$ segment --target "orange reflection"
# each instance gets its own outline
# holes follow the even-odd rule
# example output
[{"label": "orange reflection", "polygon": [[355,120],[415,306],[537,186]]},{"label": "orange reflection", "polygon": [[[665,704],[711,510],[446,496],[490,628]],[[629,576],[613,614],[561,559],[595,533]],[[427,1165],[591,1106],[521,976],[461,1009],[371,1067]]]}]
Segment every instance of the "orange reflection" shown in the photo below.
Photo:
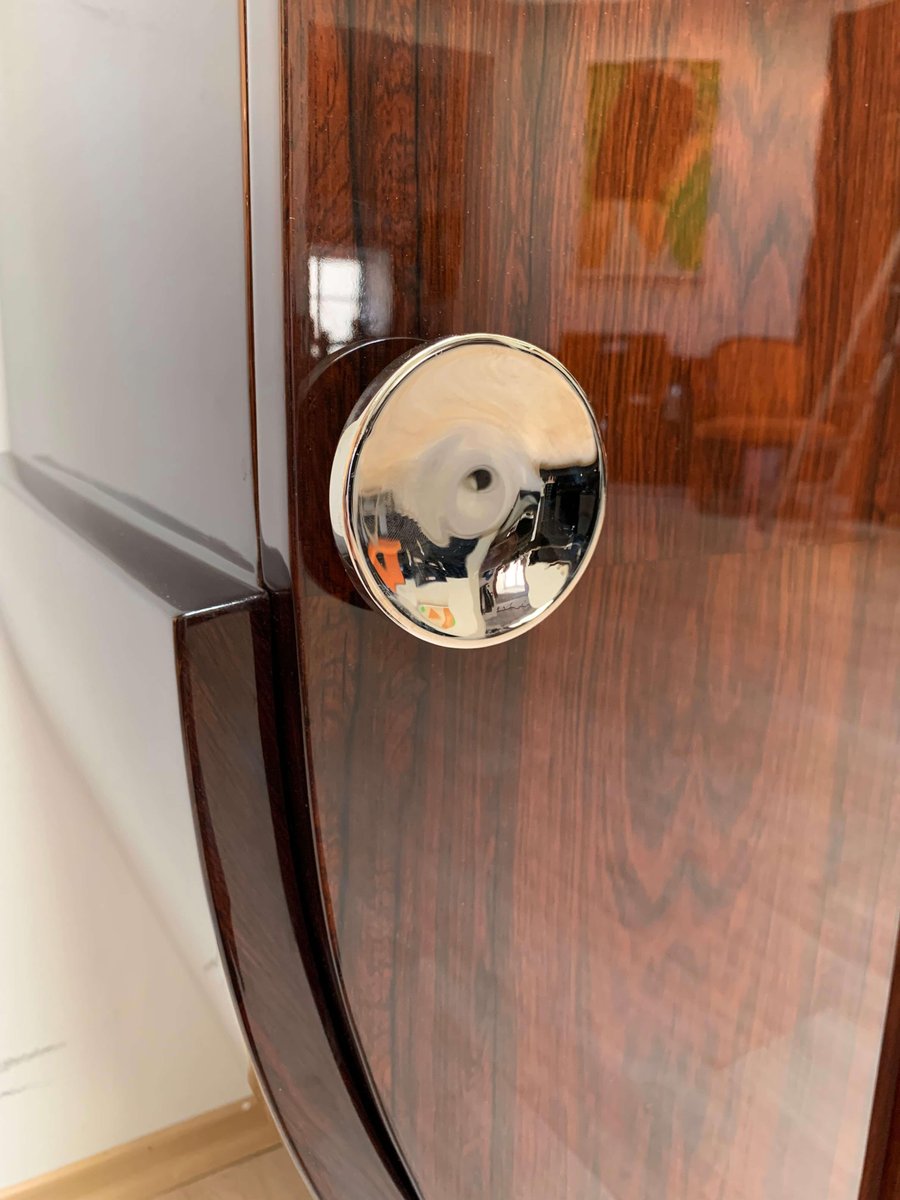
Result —
[{"label": "orange reflection", "polygon": [[402,543],[398,540],[381,538],[372,540],[368,546],[368,556],[375,570],[387,588],[393,592],[404,582],[404,575],[399,562],[399,555]]}]

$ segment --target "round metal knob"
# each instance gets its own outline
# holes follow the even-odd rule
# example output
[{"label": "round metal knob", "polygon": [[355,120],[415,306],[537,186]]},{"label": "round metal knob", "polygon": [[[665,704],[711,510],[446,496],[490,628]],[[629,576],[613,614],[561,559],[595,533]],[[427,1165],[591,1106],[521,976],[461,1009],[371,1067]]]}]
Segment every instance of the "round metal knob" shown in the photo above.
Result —
[{"label": "round metal knob", "polygon": [[391,364],[364,393],[345,426],[332,467],[330,505],[333,533],[347,567],[365,596],[388,617],[415,636],[446,646],[478,647],[514,638],[542,620],[567,596],[592,556],[603,522],[606,487],[605,459],[599,433],[584,392],[560,362],[534,345],[499,335],[477,334],[445,338],[416,349]]}]

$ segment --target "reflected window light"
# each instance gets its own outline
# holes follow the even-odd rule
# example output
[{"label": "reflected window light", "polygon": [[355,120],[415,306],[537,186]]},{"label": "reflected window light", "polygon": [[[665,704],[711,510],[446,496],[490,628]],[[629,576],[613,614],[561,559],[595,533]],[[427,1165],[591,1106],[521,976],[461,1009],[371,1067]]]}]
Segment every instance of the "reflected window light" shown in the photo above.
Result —
[{"label": "reflected window light", "polygon": [[362,336],[379,336],[389,332],[392,306],[392,277],[389,253],[382,251],[368,251],[358,254],[351,251],[344,253],[330,249],[329,253],[312,253],[309,259],[309,306],[314,340],[323,351],[331,352]]},{"label": "reflected window light", "polygon": [[497,573],[495,589],[498,596],[527,592],[527,586],[525,572],[525,564],[523,560],[517,559]]},{"label": "reflected window light", "polygon": [[351,341],[360,312],[362,285],[362,265],[358,259],[312,255],[309,260],[309,298],[314,337],[317,341],[326,340],[331,349]]}]

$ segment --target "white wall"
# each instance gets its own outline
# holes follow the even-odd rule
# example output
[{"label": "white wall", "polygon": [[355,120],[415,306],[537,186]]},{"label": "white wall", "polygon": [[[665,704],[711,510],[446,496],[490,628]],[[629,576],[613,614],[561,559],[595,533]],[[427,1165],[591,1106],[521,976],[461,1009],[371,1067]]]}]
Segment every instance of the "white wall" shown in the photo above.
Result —
[{"label": "white wall", "polygon": [[[48,722],[6,640],[0,631],[0,971],[0,1187],[26,1179],[243,1096],[247,1092],[245,1059],[206,992],[199,985],[170,929],[150,898],[94,796]],[[215,954],[206,963],[211,973],[222,970]]]},{"label": "white wall", "polygon": [[[31,596],[2,572],[3,561],[15,562],[16,540],[31,544],[49,578],[61,565],[83,580],[90,595],[97,566],[69,532],[49,526],[44,516],[19,505],[0,544],[0,676],[0,1188],[45,1172],[246,1095],[246,1059],[230,1009],[210,918],[203,897],[180,753],[160,764],[175,774],[167,795],[157,793],[157,822],[146,837],[146,801],[164,783],[132,759],[129,783],[126,745],[112,738],[94,786],[89,785],[36,696],[14,652],[3,617],[19,628],[53,701],[78,690],[97,695],[75,653],[55,667],[56,679],[47,676],[34,636],[54,593],[38,579]],[[2,345],[0,339],[0,451],[8,447]],[[121,627],[136,617],[137,596],[130,604],[118,593]],[[147,614],[167,642],[168,613]],[[102,615],[94,627],[112,633],[111,621]],[[81,638],[72,640],[89,656],[93,648]],[[53,634],[39,641],[53,654]],[[173,870],[167,881],[153,865]],[[81,705],[87,717],[96,709]]]},{"label": "white wall", "polygon": [[[235,413],[248,413],[238,4],[228,0],[0,0],[0,277],[12,435],[18,454],[50,458],[216,539],[252,564],[256,553],[249,429],[235,437]],[[217,489],[197,467],[198,449],[229,483]]]},{"label": "white wall", "polygon": [[[44,511],[0,486],[0,1188],[247,1095],[247,1058],[225,988],[195,846],[179,725],[170,610]],[[16,451],[60,458],[72,447],[84,472],[172,515],[250,558],[255,554],[248,428],[236,437],[230,417],[247,411],[237,6],[227,0],[0,0],[0,108],[4,169],[0,179],[0,273],[5,301],[6,369],[0,347],[0,451],[9,446],[2,382],[5,373],[17,404]],[[221,464],[222,489],[198,486],[197,446],[184,436],[186,412],[208,431],[202,450]],[[132,455],[110,455],[98,435],[105,427]]]}]

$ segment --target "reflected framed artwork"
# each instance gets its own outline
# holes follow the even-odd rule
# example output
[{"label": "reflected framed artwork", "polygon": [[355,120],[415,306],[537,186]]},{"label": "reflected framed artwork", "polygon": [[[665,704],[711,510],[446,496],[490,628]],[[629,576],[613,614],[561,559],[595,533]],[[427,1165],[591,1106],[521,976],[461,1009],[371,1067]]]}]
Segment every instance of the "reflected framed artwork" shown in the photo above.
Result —
[{"label": "reflected framed artwork", "polygon": [[582,268],[613,277],[644,277],[694,281],[701,273],[710,202],[714,132],[719,108],[719,62],[701,60],[668,60],[594,63],[589,67],[585,168],[579,238],[579,262]]}]

